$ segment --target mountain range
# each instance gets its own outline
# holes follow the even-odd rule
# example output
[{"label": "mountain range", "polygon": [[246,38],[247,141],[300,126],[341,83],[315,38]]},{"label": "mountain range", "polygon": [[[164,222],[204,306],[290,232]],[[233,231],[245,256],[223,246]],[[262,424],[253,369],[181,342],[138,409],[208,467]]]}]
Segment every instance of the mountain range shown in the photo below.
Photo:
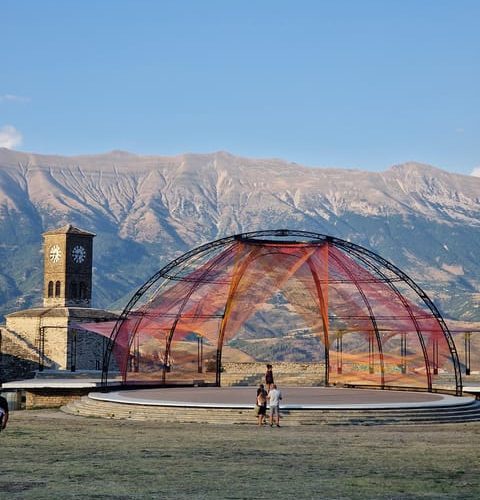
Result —
[{"label": "mountain range", "polygon": [[480,321],[480,178],[449,173],[434,167],[412,162],[394,166],[381,173],[335,168],[312,168],[276,159],[249,159],[222,152],[208,154],[186,154],[172,157],[142,156],[120,151],[103,154],[67,157],[18,152],[2,148],[0,152],[0,315],[42,303],[42,232],[70,223],[97,234],[94,243],[94,306],[120,309],[136,288],[170,260],[203,243],[240,232],[282,228],[311,231],[343,238],[368,248],[394,263],[425,289],[446,317],[464,321]]}]

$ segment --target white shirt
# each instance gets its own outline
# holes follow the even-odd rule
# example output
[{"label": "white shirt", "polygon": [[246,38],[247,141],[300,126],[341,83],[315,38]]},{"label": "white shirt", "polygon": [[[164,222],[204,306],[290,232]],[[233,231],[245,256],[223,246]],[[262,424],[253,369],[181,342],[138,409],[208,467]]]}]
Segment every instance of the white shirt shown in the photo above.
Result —
[{"label": "white shirt", "polygon": [[271,389],[268,395],[270,406],[278,406],[282,398],[281,393],[278,389]]}]

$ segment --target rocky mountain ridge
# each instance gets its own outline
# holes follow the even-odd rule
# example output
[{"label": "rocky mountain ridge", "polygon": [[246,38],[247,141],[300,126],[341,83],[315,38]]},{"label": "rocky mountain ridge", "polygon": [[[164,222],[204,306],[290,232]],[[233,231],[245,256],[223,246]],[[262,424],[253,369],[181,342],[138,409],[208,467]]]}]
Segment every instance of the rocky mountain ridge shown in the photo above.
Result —
[{"label": "rocky mountain ridge", "polygon": [[452,174],[430,166],[413,163],[398,165],[379,173],[329,168],[312,168],[279,160],[241,158],[225,152],[206,154],[188,154],[171,157],[141,156],[119,151],[96,155],[69,157],[41,155],[0,149],[0,313],[39,303],[42,271],[41,232],[69,223],[99,234],[95,240],[95,301],[97,306],[119,305],[138,286],[169,260],[205,242],[235,233],[265,229],[285,228],[312,231],[344,238],[371,249],[399,266],[429,292],[447,316],[464,320],[480,319],[478,304],[480,293],[480,178]]}]

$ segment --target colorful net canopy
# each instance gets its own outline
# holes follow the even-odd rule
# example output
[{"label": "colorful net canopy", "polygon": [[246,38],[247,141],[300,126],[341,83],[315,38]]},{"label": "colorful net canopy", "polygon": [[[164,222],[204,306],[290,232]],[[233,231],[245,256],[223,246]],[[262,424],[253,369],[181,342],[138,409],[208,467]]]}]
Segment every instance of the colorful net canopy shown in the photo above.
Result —
[{"label": "colorful net canopy", "polygon": [[[446,325],[429,299],[406,275],[374,253],[344,241],[320,235],[299,240],[291,239],[275,240],[255,237],[258,233],[234,236],[213,242],[186,254],[164,268],[140,289],[113,328],[106,370],[119,369],[125,382],[191,383],[198,380],[220,384],[223,361],[286,361],[318,364],[325,384],[361,384],[388,387],[416,387],[431,390],[453,377],[453,384],[459,375],[458,358]],[[92,329],[107,334],[109,325],[93,325]]]}]

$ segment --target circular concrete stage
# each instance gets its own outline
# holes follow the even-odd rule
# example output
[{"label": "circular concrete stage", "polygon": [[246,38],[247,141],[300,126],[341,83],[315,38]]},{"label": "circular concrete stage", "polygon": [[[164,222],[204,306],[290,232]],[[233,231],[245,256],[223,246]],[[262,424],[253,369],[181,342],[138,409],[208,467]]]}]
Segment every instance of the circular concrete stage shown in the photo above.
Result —
[{"label": "circular concrete stage", "polygon": [[[472,404],[472,397],[457,397],[449,395],[420,392],[344,388],[316,387],[288,387],[280,389],[283,397],[281,406],[282,410],[302,410],[341,409],[345,410],[428,408],[442,408]],[[164,388],[115,391],[107,393],[90,393],[89,397],[96,400],[135,405],[204,408],[253,409],[256,395],[256,387],[227,387],[223,388],[211,387],[183,387],[181,388]]]},{"label": "circular concrete stage", "polygon": [[[449,395],[420,392],[363,389],[312,387],[281,387],[283,397],[281,407],[282,425],[366,425],[451,423],[457,422],[480,421],[480,402],[471,397],[457,397]],[[256,419],[253,411],[257,387],[192,387],[164,388],[117,390],[107,393],[94,392],[63,407],[62,410],[73,415],[118,419],[143,420],[154,420],[166,423],[170,422],[255,425]]]}]

